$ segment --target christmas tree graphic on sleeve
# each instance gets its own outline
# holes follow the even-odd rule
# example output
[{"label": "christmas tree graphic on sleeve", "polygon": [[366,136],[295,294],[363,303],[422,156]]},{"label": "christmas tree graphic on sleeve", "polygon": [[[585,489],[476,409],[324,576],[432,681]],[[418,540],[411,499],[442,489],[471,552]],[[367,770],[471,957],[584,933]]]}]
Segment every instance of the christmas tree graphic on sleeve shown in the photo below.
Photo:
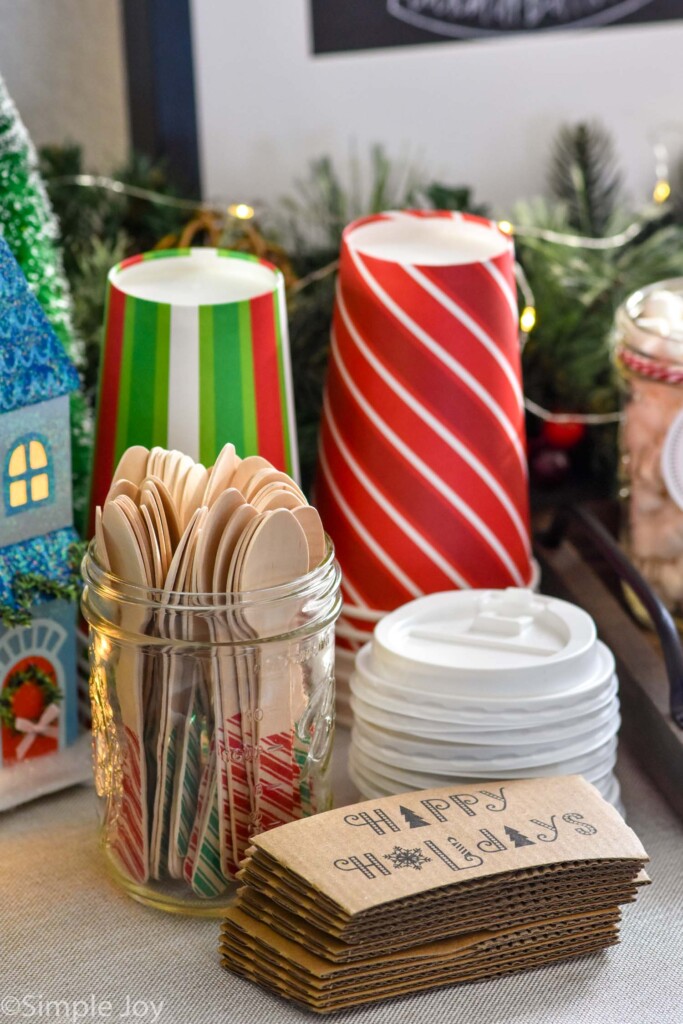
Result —
[{"label": "christmas tree graphic on sleeve", "polygon": [[401,805],[399,811],[405,820],[409,825],[411,829],[428,826],[428,822],[414,811]]},{"label": "christmas tree graphic on sleeve", "polygon": [[504,826],[504,830],[509,839],[513,842],[515,848],[518,848],[530,845],[535,845],[534,841],[530,839],[519,831],[508,826]]}]

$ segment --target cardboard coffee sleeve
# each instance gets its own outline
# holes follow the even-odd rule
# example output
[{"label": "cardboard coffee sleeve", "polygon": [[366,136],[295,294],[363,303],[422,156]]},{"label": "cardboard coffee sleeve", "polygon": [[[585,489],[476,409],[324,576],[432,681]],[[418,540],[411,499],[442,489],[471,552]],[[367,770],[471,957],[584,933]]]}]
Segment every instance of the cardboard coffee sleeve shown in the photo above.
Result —
[{"label": "cardboard coffee sleeve", "polygon": [[533,967],[560,958],[600,949],[617,942],[618,905],[634,900],[638,887],[648,881],[642,867],[648,858],[638,838],[614,809],[582,777],[557,777],[435,789],[368,801],[288,824],[255,838],[240,875],[244,885],[222,929],[221,953],[226,966],[320,1012],[422,989]]}]

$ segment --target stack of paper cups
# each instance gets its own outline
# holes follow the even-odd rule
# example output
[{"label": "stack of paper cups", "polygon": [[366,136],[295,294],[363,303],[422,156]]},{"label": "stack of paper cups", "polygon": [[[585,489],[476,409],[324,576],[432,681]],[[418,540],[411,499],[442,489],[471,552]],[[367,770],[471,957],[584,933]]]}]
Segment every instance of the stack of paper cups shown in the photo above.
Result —
[{"label": "stack of paper cups", "polygon": [[299,473],[283,275],[273,264],[240,252],[200,248],[156,251],[129,258],[113,268],[109,273],[105,333],[101,366],[91,502],[92,520],[95,505],[103,503],[119,456],[133,444],[179,450],[210,466],[226,442],[233,441],[241,456],[261,455],[296,479]]},{"label": "stack of paper cups", "polygon": [[328,375],[322,415],[316,502],[336,548],[343,573],[344,606],[338,627],[338,682],[344,683],[352,657],[383,614],[420,595],[454,588],[530,586],[532,571],[528,523],[528,499],[513,244],[492,222],[456,212],[383,212],[347,226],[343,236]]},{"label": "stack of paper cups", "polygon": [[354,723],[349,772],[365,798],[475,780],[580,774],[595,785],[603,796],[619,808],[619,786],[613,774],[620,717],[613,655],[597,638],[594,621],[576,605],[512,587],[504,591],[452,592],[421,598],[386,616],[376,627],[373,640],[358,653],[351,684]]}]

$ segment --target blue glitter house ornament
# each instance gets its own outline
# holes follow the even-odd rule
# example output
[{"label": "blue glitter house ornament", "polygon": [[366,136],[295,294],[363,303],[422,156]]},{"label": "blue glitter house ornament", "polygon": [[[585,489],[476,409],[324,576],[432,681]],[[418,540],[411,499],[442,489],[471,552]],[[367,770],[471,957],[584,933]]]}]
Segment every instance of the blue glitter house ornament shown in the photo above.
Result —
[{"label": "blue glitter house ornament", "polygon": [[[20,609],[15,586],[24,573],[36,573],[52,582],[66,584],[71,578],[69,549],[78,538],[72,524],[69,394],[80,386],[77,373],[31,291],[5,240],[0,236],[0,604],[6,609]],[[37,596],[30,608],[31,622],[25,625],[0,628],[0,766],[4,768],[67,747],[77,736],[76,665],[75,635],[76,609],[74,602]]]}]

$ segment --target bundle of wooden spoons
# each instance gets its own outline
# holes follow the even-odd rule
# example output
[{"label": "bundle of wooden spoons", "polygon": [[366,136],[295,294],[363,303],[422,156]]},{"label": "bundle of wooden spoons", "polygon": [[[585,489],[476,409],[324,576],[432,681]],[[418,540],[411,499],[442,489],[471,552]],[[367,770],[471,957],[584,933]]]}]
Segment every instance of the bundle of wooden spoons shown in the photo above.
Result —
[{"label": "bundle of wooden spoons", "polygon": [[[302,739],[295,726],[305,707],[304,683],[292,683],[287,635],[296,627],[294,605],[286,600],[288,587],[326,563],[327,541],[318,512],[310,506],[298,485],[259,455],[241,459],[229,443],[209,469],[179,452],[133,446],[122,455],[103,507],[96,510],[95,559],[113,576],[150,592],[148,602],[121,608],[122,628],[137,635],[164,639],[168,644],[121,648],[116,674],[116,692],[129,753],[123,769],[131,795],[123,802],[113,845],[121,870],[136,882],[173,879],[187,882],[198,896],[219,895],[236,872],[252,834],[316,810],[311,784],[301,785]],[[203,640],[209,657],[193,654],[182,642]]]},{"label": "bundle of wooden spoons", "polygon": [[[283,529],[296,532],[296,523],[304,537],[307,560],[304,574],[317,566],[325,555],[325,534],[317,511],[309,505],[298,484],[259,455],[240,459],[233,444],[226,444],[213,466],[208,469],[180,452],[137,446],[128,449],[120,460],[103,508],[96,511],[96,552],[101,563],[122,578],[154,588],[179,591],[179,581],[192,591],[201,579],[202,593],[225,593],[231,571],[227,551],[234,552],[252,519],[262,523],[269,512],[284,510],[290,515],[278,517]],[[193,554],[187,579],[167,578],[177,551],[188,546],[200,556],[196,561]],[[250,579],[254,589],[275,585],[266,570]],[[128,556],[135,549],[141,560],[131,577]],[[282,547],[279,536],[271,531],[275,554]],[[208,535],[197,548],[202,531]],[[235,544],[224,538],[229,534]]]}]

